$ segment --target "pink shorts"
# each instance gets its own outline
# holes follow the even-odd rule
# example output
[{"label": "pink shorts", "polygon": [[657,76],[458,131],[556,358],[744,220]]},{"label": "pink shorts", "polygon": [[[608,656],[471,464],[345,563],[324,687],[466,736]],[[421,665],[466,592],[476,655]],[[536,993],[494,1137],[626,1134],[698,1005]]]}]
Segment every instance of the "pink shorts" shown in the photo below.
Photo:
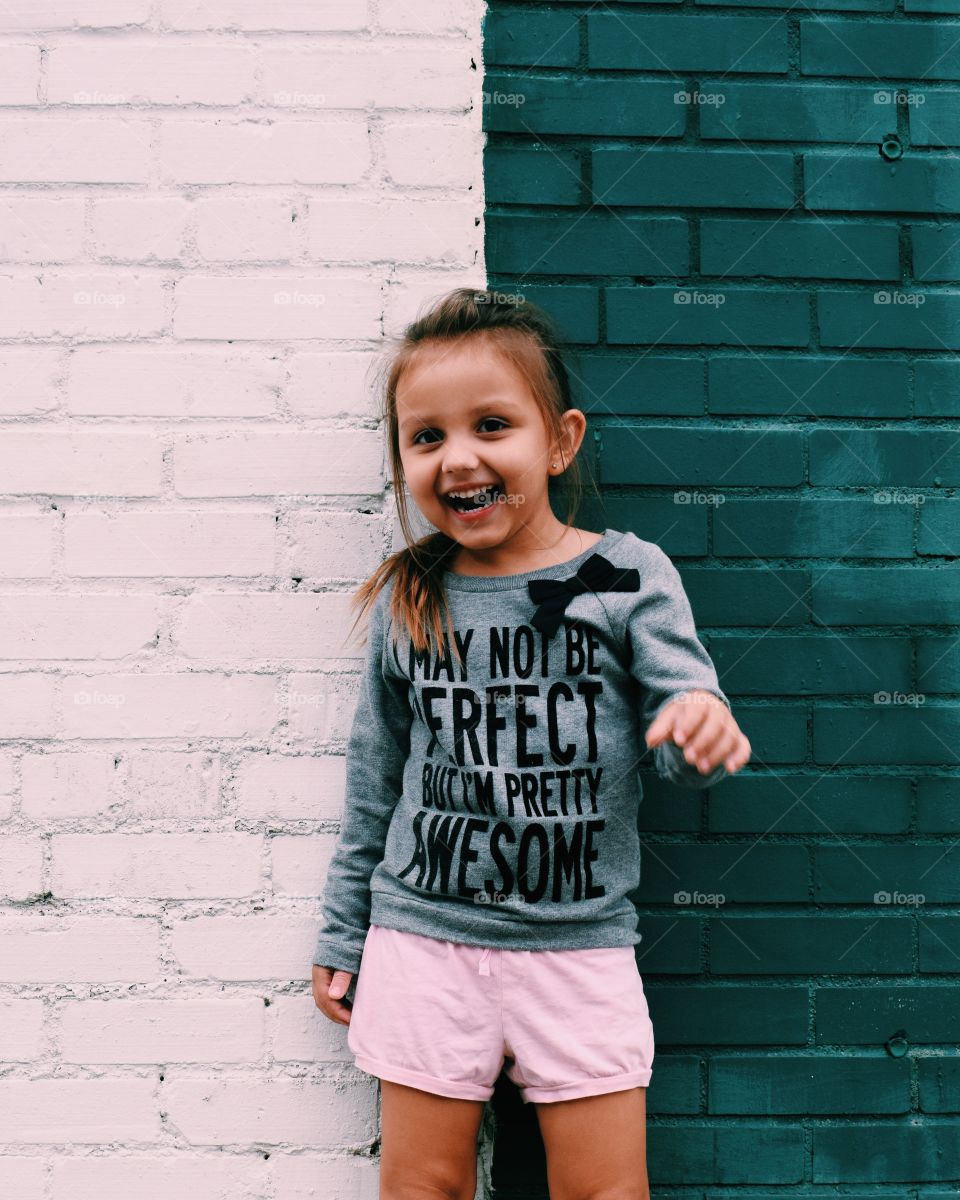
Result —
[{"label": "pink shorts", "polygon": [[357,979],[347,1042],[359,1068],[370,1075],[448,1097],[488,1101],[506,1059],[508,1078],[518,1086],[523,1103],[558,1101],[649,1085],[654,1055],[653,1030],[633,947],[535,951],[484,948],[373,925],[369,926]]}]

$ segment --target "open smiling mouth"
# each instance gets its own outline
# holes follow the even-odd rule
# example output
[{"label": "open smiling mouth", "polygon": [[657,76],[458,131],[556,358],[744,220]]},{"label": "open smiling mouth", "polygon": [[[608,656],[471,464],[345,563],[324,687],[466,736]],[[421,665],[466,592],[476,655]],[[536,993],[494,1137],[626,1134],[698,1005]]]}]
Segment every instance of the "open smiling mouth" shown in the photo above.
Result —
[{"label": "open smiling mouth", "polygon": [[460,516],[474,516],[492,510],[498,502],[498,498],[503,494],[503,490],[498,484],[493,487],[479,490],[463,495],[454,495],[448,494],[444,496],[444,502]]}]

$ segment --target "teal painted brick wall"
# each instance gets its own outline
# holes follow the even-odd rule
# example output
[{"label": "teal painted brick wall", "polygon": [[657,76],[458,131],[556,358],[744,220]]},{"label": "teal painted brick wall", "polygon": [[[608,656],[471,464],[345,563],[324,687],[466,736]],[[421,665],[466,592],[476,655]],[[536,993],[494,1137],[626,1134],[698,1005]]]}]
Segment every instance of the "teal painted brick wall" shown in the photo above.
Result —
[{"label": "teal painted brick wall", "polygon": [[[490,3],[485,21],[486,253],[489,286],[526,295],[554,313],[565,331],[603,503],[583,509],[581,524],[629,528],[666,549],[682,573],[701,633],[755,751],[749,768],[707,793],[682,793],[645,772],[640,960],[658,1040],[647,1143],[653,1196],[675,1200],[771,1200],[775,1197],[940,1200],[960,1194],[960,1002],[960,848],[960,382],[960,0],[694,0],[514,3]],[[545,1184],[500,1162],[497,1197],[546,1195]]]}]

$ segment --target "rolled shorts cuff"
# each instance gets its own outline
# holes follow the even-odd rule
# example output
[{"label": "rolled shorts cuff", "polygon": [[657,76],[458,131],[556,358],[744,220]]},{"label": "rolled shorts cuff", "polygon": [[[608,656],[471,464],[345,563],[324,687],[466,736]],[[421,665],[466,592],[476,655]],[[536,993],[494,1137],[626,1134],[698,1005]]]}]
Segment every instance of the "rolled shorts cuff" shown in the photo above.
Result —
[{"label": "rolled shorts cuff", "polygon": [[388,1064],[361,1054],[354,1055],[355,1065],[364,1072],[390,1082],[394,1082],[451,1098],[486,1101],[492,1097],[495,1088],[462,1081],[454,1082],[433,1077],[424,1073]]},{"label": "rolled shorts cuff", "polygon": [[566,1084],[556,1087],[519,1087],[521,1098],[524,1103],[546,1103],[605,1094],[637,1087],[648,1087],[652,1076],[652,1069],[625,1074],[587,1079],[578,1083]]}]

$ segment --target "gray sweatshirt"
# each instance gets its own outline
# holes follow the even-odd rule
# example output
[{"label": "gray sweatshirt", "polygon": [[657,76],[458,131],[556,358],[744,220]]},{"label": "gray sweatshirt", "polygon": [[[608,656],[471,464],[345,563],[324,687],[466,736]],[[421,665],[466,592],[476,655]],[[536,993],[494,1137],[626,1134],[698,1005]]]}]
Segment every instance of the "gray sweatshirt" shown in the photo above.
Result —
[{"label": "gray sweatshirt", "polygon": [[[642,793],[637,771],[646,731],[661,708],[693,688],[711,691],[730,707],[697,632],[678,572],[662,549],[631,534],[608,529],[595,546],[562,564],[502,577],[444,573],[443,579],[465,671],[447,645],[441,654],[416,654],[404,628],[395,647],[389,634],[392,581],[383,588],[370,612],[366,658],[346,754],[346,794],[338,841],[328,870],[314,964],[357,973],[369,924],[475,945],[534,950],[634,945],[641,940],[631,894],[641,880],[638,808]],[[653,751],[656,771],[684,788],[706,788],[727,775],[723,765],[702,776],[673,742],[664,742]]]}]

